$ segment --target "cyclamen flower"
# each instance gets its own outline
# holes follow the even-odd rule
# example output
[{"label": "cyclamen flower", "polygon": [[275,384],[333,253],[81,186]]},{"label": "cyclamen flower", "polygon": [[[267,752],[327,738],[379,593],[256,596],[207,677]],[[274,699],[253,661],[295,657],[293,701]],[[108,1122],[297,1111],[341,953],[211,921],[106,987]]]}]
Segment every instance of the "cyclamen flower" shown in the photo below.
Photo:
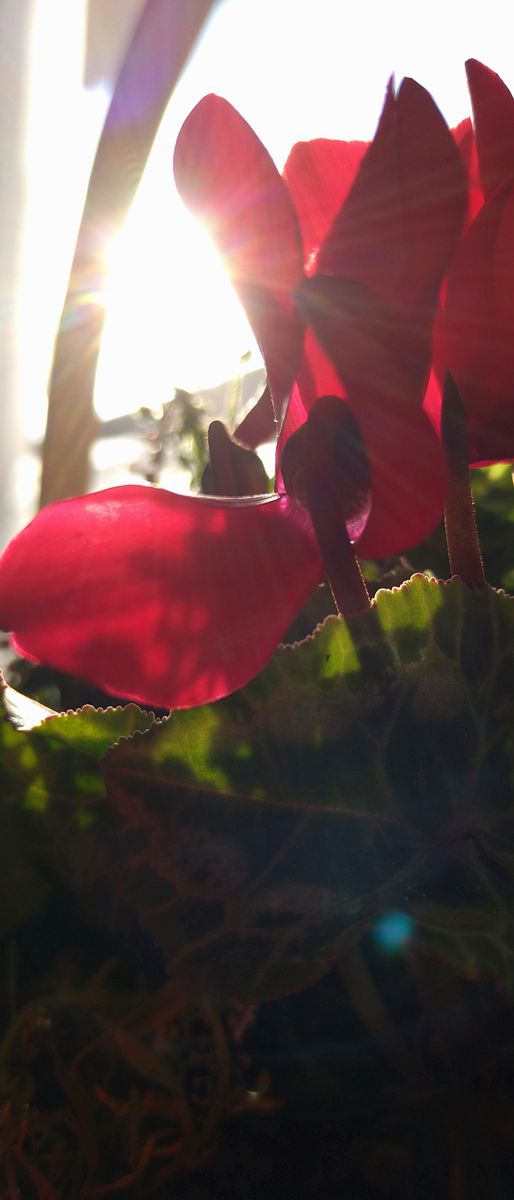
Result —
[{"label": "cyclamen flower", "polygon": [[[319,140],[294,146],[282,178],[252,129],[227,102],[213,95],[202,100],[184,124],[175,149],[175,175],[180,192],[193,211],[205,221],[224,258],[261,347],[280,428],[277,468],[287,439],[300,426],[318,397],[329,394],[345,399],[355,415],[364,443],[371,475],[371,508],[355,545],[363,558],[397,553],[425,538],[439,521],[444,501],[445,475],[440,445],[422,407],[429,376],[433,319],[441,281],[462,227],[466,205],[466,184],[456,146],[429,93],[407,78],[396,96],[389,85],[377,133],[370,145]],[[293,386],[283,426],[284,405]]]},{"label": "cyclamen flower", "polygon": [[436,329],[435,354],[440,373],[449,370],[455,381],[468,417],[469,454],[471,464],[514,458],[514,210],[514,99],[499,76],[475,60],[467,62],[468,81],[473,103],[476,143],[483,197],[482,203],[462,239],[448,275],[446,295]]},{"label": "cyclamen flower", "polygon": [[[390,87],[375,139],[368,149],[321,141],[295,147],[283,179],[254,133],[226,102],[209,97],[190,116],[179,139],[175,167],[183,194],[215,223],[213,229],[262,346],[276,410],[283,424],[278,455],[323,394],[338,398],[351,408],[368,461],[371,490],[366,512],[356,530],[359,553],[379,556],[406,549],[433,529],[443,508],[444,476],[441,448],[422,407],[429,367],[432,320],[439,287],[463,219],[466,194],[458,152],[432,100],[422,88],[407,79],[396,97]],[[174,708],[207,702],[240,687],[266,664],[286,629],[326,572],[308,512],[298,500],[284,492],[279,495],[238,499],[183,496],[144,486],[120,487],[48,506],[11,542],[0,562],[0,622],[22,654],[79,675],[116,694],[148,704]],[[338,459],[327,470],[337,484]]]}]

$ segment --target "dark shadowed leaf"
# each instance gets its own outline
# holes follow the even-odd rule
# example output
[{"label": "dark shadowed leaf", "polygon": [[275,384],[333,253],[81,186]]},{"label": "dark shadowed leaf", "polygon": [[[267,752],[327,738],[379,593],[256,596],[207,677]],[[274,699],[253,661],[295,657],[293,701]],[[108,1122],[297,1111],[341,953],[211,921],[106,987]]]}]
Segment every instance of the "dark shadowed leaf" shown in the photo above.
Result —
[{"label": "dark shadowed leaf", "polygon": [[15,928],[33,915],[43,903],[47,892],[47,884],[43,874],[35,863],[26,842],[23,815],[20,821],[19,806],[10,802],[20,794],[17,766],[18,755],[23,748],[23,741],[0,713],[0,938],[12,932]]},{"label": "dark shadowed leaf", "polygon": [[293,648],[281,648],[268,668],[245,689],[214,705],[179,713],[111,749],[103,766],[116,823],[117,903],[133,912],[166,956],[172,981],[185,989],[249,999],[275,996],[301,987],[322,974],[348,941],[390,913],[407,912],[416,943],[452,956],[458,969],[514,981],[512,755],[514,660],[514,602],[490,589],[472,592],[456,579],[445,585],[418,575],[399,589],[379,592],[371,612],[347,625],[341,618],[329,618],[312,638]]},{"label": "dark shadowed leaf", "polygon": [[99,710],[86,706],[80,711],[48,716],[50,710],[4,684],[1,699],[6,716],[0,718],[0,935],[29,916],[39,907],[47,890],[47,869],[48,865],[81,892],[84,879],[98,890],[104,874],[109,871],[111,860],[109,846],[112,839],[99,761],[113,743],[151,725],[156,718],[135,705]]}]

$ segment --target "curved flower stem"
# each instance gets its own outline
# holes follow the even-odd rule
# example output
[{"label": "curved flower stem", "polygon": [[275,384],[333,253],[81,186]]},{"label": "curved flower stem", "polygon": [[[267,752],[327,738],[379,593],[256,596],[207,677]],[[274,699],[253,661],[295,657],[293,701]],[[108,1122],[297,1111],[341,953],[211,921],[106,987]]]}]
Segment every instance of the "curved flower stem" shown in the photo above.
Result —
[{"label": "curved flower stem", "polygon": [[470,587],[483,587],[485,582],[484,571],[477,531],[473,499],[470,482],[466,413],[458,391],[451,375],[447,374],[444,387],[441,431],[447,459],[449,478],[444,520],[451,573],[458,575]]},{"label": "curved flower stem", "polygon": [[305,480],[308,506],[321,553],[325,562],[328,579],[336,606],[340,614],[346,617],[368,610],[371,604],[369,595],[344,523],[341,517],[341,503],[331,490],[329,481],[321,477],[315,466],[305,471]]}]

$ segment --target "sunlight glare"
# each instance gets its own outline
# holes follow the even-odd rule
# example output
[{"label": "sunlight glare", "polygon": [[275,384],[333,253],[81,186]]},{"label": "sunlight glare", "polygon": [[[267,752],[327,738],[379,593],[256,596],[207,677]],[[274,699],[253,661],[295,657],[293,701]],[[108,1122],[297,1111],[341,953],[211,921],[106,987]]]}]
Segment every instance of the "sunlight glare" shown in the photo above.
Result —
[{"label": "sunlight glare", "polygon": [[195,393],[262,366],[258,347],[217,251],[201,225],[183,208],[168,183],[164,186],[151,170],[149,181],[144,181],[123,230],[111,244],[109,252],[109,274],[105,297],[107,313],[95,385],[95,409],[103,421],[144,406],[155,409],[172,398],[175,386]]},{"label": "sunlight glare", "polygon": [[[175,386],[191,391],[210,387],[262,366],[260,356],[243,312],[207,234],[181,205],[171,179],[173,147],[183,120],[202,95],[212,90],[227,97],[253,126],[280,167],[295,139],[314,137],[372,138],[390,71],[410,73],[431,90],[449,123],[456,123],[470,111],[463,64],[466,57],[475,55],[500,72],[511,88],[514,82],[503,0],[490,0],[486,10],[473,0],[433,1],[422,39],[409,0],[396,0],[389,6],[366,4],[350,10],[338,0],[318,0],[316,5],[270,0],[226,0],[218,5],[174,93],[125,226],[109,249],[110,273],[105,296],[107,315],[96,380],[95,408],[103,421],[145,406],[156,409],[172,397]],[[39,442],[44,430],[45,384],[81,203],[107,98],[99,89],[94,95],[81,89],[84,3],[52,4],[37,0],[31,51],[31,98],[26,155],[29,200],[25,226],[19,347],[23,424],[30,441]]]}]

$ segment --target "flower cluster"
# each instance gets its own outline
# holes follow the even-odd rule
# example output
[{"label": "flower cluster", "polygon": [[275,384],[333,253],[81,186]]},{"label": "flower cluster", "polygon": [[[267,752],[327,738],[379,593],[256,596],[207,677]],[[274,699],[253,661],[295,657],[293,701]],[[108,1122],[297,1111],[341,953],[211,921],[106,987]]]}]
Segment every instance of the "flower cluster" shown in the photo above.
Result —
[{"label": "flower cluster", "polygon": [[[255,133],[225,99],[208,95],[184,123],[175,151],[175,177],[184,200],[207,225],[225,261],[263,352],[269,389],[258,420],[242,423],[239,439],[250,446],[271,418],[277,430],[277,492],[272,496],[192,497],[143,486],[119,487],[48,506],[7,548],[0,563],[0,622],[22,654],[85,677],[113,693],[165,708],[201,704],[239,688],[265,665],[284,632],[350,538],[360,558],[399,554],[424,539],[438,524],[445,505],[447,466],[440,432],[442,383],[451,374],[467,414],[470,463],[514,458],[514,105],[514,100],[498,76],[474,60],[467,67],[475,119],[450,132],[429,93],[409,78],[396,91],[390,83],[375,136],[369,144],[321,140],[295,145],[281,175]],[[331,498],[330,553],[297,469],[300,432],[300,464],[309,472],[319,452],[318,486]]]}]

